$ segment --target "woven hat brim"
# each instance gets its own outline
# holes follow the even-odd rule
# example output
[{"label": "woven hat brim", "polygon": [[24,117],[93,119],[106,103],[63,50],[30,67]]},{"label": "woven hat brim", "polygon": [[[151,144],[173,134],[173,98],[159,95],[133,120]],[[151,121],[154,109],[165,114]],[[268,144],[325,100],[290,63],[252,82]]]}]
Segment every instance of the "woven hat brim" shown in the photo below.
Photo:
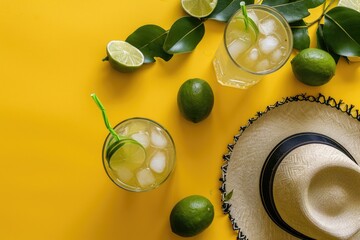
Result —
[{"label": "woven hat brim", "polygon": [[[317,97],[302,95],[289,97],[270,106],[263,112],[259,112],[255,118],[250,119],[247,125],[240,128],[239,134],[234,137],[234,142],[228,146],[229,152],[223,156],[225,163],[222,167],[221,189],[222,193],[223,209],[229,216],[233,227],[238,233],[238,239],[244,240],[248,239],[255,240],[259,239],[276,240],[298,240],[273,223],[263,208],[259,191],[259,178],[262,167],[267,156],[274,147],[282,140],[291,135],[302,132],[315,132],[329,136],[337,141],[346,148],[359,163],[360,157],[360,124],[358,112],[352,105],[347,105],[340,100],[338,101],[330,97],[327,98],[321,94]],[[352,239],[353,240],[360,240],[360,233]],[[228,199],[231,191],[232,197]]]}]

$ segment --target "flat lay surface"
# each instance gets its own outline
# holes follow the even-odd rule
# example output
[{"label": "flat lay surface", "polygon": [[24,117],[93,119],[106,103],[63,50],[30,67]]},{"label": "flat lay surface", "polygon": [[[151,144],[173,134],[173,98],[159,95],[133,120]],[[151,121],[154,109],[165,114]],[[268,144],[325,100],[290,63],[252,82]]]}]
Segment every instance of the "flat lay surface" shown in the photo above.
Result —
[{"label": "flat lay surface", "polygon": [[[119,239],[178,240],[183,238],[172,233],[169,220],[171,210],[178,201],[190,195],[201,195],[210,200],[214,207],[214,220],[206,230],[192,239],[201,240],[235,240],[237,235],[233,230],[228,216],[222,212],[220,185],[222,155],[228,152],[227,147],[244,124],[258,112],[286,97],[304,93],[316,96],[322,94],[355,106],[360,110],[360,63],[348,62],[342,57],[337,64],[335,76],[325,85],[315,87],[306,85],[296,79],[292,71],[290,61],[298,52],[294,50],[287,63],[279,70],[266,76],[262,81],[246,90],[222,86],[217,82],[212,60],[223,37],[225,23],[209,20],[205,22],[205,35],[192,53],[176,54],[167,62],[157,57],[155,63],[146,64],[133,73],[122,73],[113,69],[108,62],[102,61],[106,55],[106,45],[112,40],[124,40],[139,27],[148,24],[156,24],[168,30],[177,19],[186,15],[178,0],[98,1],[58,1],[2,0],[0,4],[0,74],[2,85],[0,89],[1,128],[0,149],[0,239],[106,240]],[[102,148],[108,133],[99,110],[90,95],[94,92],[103,102],[112,127],[127,118],[138,117],[148,118],[159,123],[170,133],[176,148],[175,168],[169,178],[158,188],[149,192],[135,193],[123,190],[114,184],[106,174],[102,161]],[[212,111],[206,119],[197,123],[190,122],[181,115],[177,105],[177,94],[180,87],[185,81],[193,78],[205,79],[211,87],[214,95],[214,103]],[[311,46],[316,47],[316,28],[310,28]],[[309,18],[316,19],[319,13],[319,9],[313,9]]]}]

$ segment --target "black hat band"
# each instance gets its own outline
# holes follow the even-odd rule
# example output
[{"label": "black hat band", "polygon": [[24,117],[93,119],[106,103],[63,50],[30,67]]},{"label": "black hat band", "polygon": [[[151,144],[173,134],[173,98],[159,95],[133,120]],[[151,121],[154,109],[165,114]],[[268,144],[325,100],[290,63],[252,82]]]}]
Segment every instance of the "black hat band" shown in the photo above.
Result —
[{"label": "black hat band", "polygon": [[285,222],[281,217],[279,213],[276,208],[273,195],[273,184],[276,171],[282,160],[292,151],[296,148],[309,144],[323,144],[331,146],[337,149],[347,155],[350,159],[356,163],[355,159],[352,156],[341,144],[337,142],[333,139],[327,136],[317,133],[309,132],[305,132],[292,135],[282,141],[271,151],[266,160],[263,166],[260,177],[260,193],[262,202],[265,209],[271,219],[275,223],[281,228],[290,234],[301,239],[308,240],[314,240],[314,239],[303,234],[294,229]]}]

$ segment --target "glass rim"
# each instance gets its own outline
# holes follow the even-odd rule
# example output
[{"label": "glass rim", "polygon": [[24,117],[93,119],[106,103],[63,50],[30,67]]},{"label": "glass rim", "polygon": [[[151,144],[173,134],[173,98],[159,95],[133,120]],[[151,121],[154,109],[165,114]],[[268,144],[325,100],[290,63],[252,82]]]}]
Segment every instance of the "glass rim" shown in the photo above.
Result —
[{"label": "glass rim", "polygon": [[157,188],[165,182],[170,176],[174,170],[175,166],[176,158],[176,150],[175,143],[171,135],[167,129],[163,126],[154,120],[148,118],[142,117],[132,117],[121,121],[121,122],[117,123],[113,128],[114,130],[122,124],[132,120],[142,120],[150,122],[161,128],[161,129],[165,131],[171,141],[174,153],[172,154],[174,155],[171,168],[167,176],[154,186],[144,189],[139,189],[128,187],[128,185],[114,179],[113,180],[113,176],[109,173],[110,169],[107,169],[110,167],[107,167],[108,163],[105,157],[104,158],[104,154],[106,151],[106,147],[107,145],[113,137],[111,133],[108,134],[105,139],[102,148],[102,161],[104,169],[109,179],[117,186],[127,191],[132,192],[147,192],[153,190]]},{"label": "glass rim", "polygon": [[285,65],[291,54],[293,49],[293,36],[290,25],[289,24],[283,15],[277,10],[273,7],[265,5],[259,4],[248,4],[250,5],[246,5],[247,10],[252,9],[258,9],[263,10],[271,14],[277,18],[284,26],[285,29],[288,36],[288,40],[289,50],[282,62],[275,67],[264,71],[256,72],[250,70],[244,67],[237,63],[235,59],[233,58],[228,49],[226,43],[226,34],[230,23],[237,14],[242,11],[241,8],[234,13],[227,22],[223,36],[223,43],[226,51],[229,57],[234,64],[242,70],[249,73],[256,75],[264,75],[272,73],[276,71]]}]

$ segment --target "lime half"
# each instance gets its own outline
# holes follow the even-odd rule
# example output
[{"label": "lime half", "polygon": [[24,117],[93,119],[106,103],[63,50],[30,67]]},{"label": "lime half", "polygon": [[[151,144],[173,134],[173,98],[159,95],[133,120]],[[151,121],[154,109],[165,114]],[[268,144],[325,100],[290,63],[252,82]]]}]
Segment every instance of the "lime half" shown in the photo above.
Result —
[{"label": "lime half", "polygon": [[191,16],[199,18],[205,17],[211,14],[215,8],[217,4],[217,0],[181,0],[181,3],[184,10]]},{"label": "lime half", "polygon": [[140,166],[144,163],[146,156],[145,150],[143,146],[138,142],[132,139],[123,139],[116,142],[109,146],[106,155],[106,159],[108,160],[109,166],[115,172],[124,166],[132,166],[135,168]]},{"label": "lime half", "polygon": [[130,72],[135,70],[142,66],[144,62],[144,56],[141,51],[132,45],[124,41],[117,40],[113,40],[108,43],[107,48],[108,61],[110,62],[111,66],[115,68],[117,70],[123,72]]}]

